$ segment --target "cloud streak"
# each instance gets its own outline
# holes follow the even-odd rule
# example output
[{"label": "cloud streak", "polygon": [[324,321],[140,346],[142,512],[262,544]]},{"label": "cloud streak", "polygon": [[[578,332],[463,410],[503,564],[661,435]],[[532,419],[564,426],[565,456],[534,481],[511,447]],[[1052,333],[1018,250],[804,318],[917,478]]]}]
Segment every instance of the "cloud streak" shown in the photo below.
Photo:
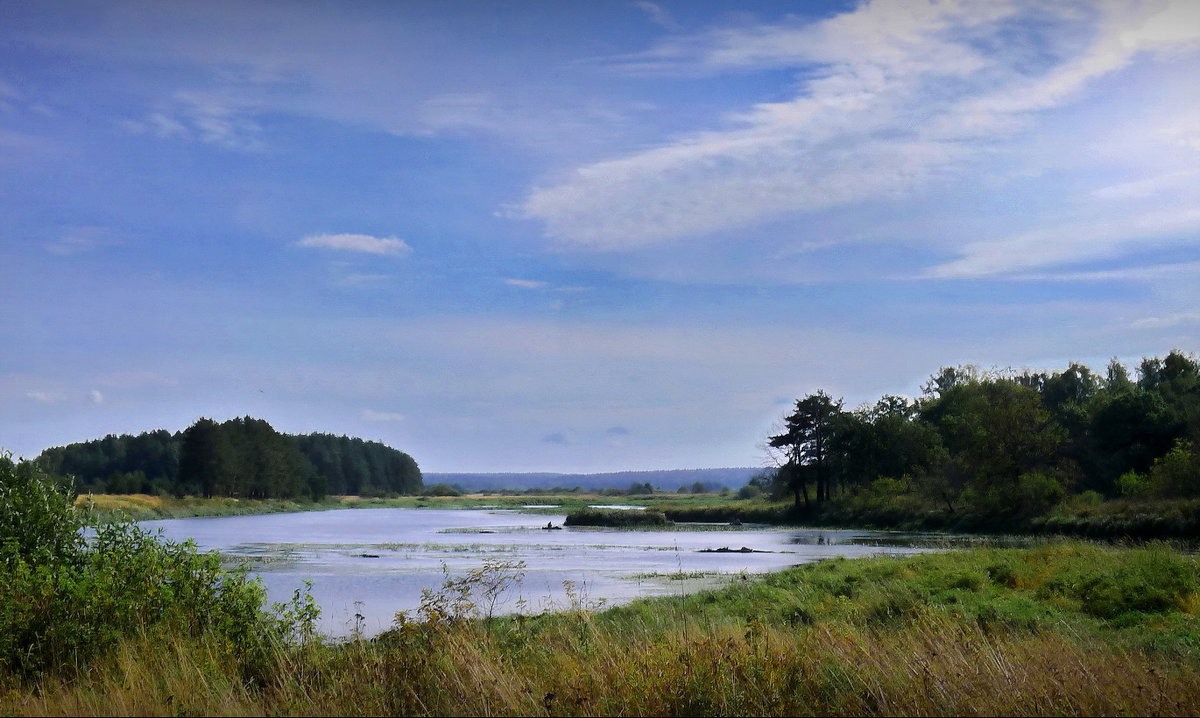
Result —
[{"label": "cloud streak", "polygon": [[393,412],[379,411],[367,408],[361,411],[360,416],[364,421],[379,422],[397,422],[404,421],[406,417],[402,413]]},{"label": "cloud streak", "polygon": [[[734,230],[777,219],[873,202],[895,204],[948,185],[994,150],[994,143],[1027,129],[1040,113],[1070,104],[1099,79],[1125,68],[1139,53],[1189,50],[1200,37],[1200,4],[1188,2],[1037,5],[997,0],[927,3],[875,0],[844,14],[806,25],[790,19],[782,23],[714,31],[698,36],[668,40],[636,60],[640,69],[722,72],[769,68],[795,69],[802,88],[792,100],[760,104],[722,118],[725,128],[689,134],[654,148],[579,167],[560,178],[533,188],[516,211],[519,216],[540,221],[560,249],[579,251],[630,251],[711,235],[730,240]],[[1016,28],[1027,38],[1022,44],[1007,41]]]},{"label": "cloud streak", "polygon": [[316,248],[372,254],[382,256],[404,256],[411,252],[410,246],[402,240],[394,237],[381,238],[363,234],[323,234],[309,236],[297,242],[297,246],[309,248]]}]

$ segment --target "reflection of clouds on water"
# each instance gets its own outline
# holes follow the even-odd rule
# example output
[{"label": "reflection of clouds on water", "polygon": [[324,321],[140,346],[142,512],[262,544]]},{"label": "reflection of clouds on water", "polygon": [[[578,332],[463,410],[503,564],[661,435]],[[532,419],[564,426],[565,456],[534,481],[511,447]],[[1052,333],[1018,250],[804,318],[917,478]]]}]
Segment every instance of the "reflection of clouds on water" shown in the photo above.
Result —
[{"label": "reflection of clouds on water", "polygon": [[[560,531],[541,531],[548,518],[559,524],[563,516],[524,514],[513,510],[355,509],[330,511],[146,522],[170,539],[194,538],[200,548],[219,550],[230,563],[246,562],[262,580],[272,601],[288,600],[305,579],[312,579],[312,595],[323,609],[320,630],[333,635],[349,635],[358,612],[365,616],[364,632],[371,634],[389,627],[396,612],[417,608],[423,589],[437,590],[446,578],[479,569],[487,559],[525,562],[524,578],[498,610],[539,612],[547,606],[563,607],[581,599],[617,604],[642,596],[673,595],[718,587],[746,575],[767,572],[834,556],[857,557],[882,553],[905,554],[943,547],[919,544],[928,537],[853,531],[793,529],[767,526],[683,525],[649,531],[578,526]],[[734,544],[756,552],[702,552]]]}]

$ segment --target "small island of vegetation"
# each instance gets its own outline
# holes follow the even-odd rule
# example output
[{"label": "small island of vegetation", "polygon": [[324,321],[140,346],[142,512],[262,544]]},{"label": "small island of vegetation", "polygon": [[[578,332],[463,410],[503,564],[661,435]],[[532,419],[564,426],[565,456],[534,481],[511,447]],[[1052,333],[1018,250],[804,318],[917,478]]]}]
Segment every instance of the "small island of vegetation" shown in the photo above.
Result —
[{"label": "small island of vegetation", "polygon": [[566,526],[632,527],[644,527],[667,526],[674,524],[661,511],[651,510],[585,508],[568,514],[564,522]]}]

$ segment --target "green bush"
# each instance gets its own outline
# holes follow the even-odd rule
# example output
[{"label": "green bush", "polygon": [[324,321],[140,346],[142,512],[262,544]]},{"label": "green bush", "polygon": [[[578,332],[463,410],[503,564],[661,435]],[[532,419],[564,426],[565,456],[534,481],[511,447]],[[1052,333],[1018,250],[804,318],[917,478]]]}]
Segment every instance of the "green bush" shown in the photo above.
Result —
[{"label": "green bush", "polygon": [[1187,441],[1179,440],[1170,452],[1156,460],[1151,468],[1149,481],[1155,493],[1165,497],[1195,497],[1200,495],[1200,452],[1195,451],[1192,444]]},{"label": "green bush", "polygon": [[756,498],[762,495],[762,490],[758,486],[751,484],[747,484],[739,489],[736,495],[738,499],[744,500]]},{"label": "green bush", "polygon": [[192,542],[168,542],[128,521],[104,523],[87,532],[68,495],[30,463],[15,464],[6,457],[0,460],[0,520],[5,539],[0,550],[0,672],[26,676],[83,667],[125,638],[156,625],[165,625],[186,635],[209,635],[218,639],[235,655],[251,659],[271,643],[292,637],[298,622],[311,626],[316,617],[311,598],[297,595],[292,604],[280,606],[282,617],[264,612],[265,591],[259,582],[249,580],[245,570],[223,571],[219,554],[199,552]]},{"label": "green bush", "polygon": [[1041,473],[1027,473],[1019,476],[1016,481],[999,481],[989,485],[971,487],[962,495],[979,511],[986,514],[992,514],[1029,517],[1044,514],[1062,501],[1066,494],[1062,484],[1053,476]]},{"label": "green bush", "polygon": [[1121,475],[1116,481],[1115,487],[1118,495],[1125,498],[1139,498],[1147,495],[1150,489],[1150,485],[1147,479],[1143,476],[1134,471],[1128,471]]},{"label": "green bush", "polygon": [[78,556],[83,540],[81,534],[85,521],[74,509],[69,491],[44,477],[32,462],[13,463],[10,455],[0,455],[0,565],[18,561],[39,565],[66,561]]}]

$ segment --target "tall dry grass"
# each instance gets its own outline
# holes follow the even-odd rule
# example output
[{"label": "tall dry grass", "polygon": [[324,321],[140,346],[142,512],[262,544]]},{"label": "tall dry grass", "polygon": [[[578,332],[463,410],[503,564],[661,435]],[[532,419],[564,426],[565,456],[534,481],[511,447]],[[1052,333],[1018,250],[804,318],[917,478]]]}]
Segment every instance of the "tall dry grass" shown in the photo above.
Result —
[{"label": "tall dry grass", "polygon": [[73,671],[45,674],[38,683],[0,682],[0,712],[17,715],[849,715],[1186,715],[1200,714],[1200,618],[1200,563],[1162,544],[1123,550],[1071,542],[1024,549],[981,549],[909,557],[832,561],[804,566],[709,594],[642,601],[602,613],[579,594],[560,613],[489,619],[491,591],[511,580],[523,564],[498,562],[453,578],[390,631],[371,640],[333,642],[272,634],[262,650],[238,652],[236,639],[184,633],[166,623],[125,638],[107,655]]},{"label": "tall dry grass", "polygon": [[793,627],[765,626],[755,621],[704,626],[685,621],[667,630],[648,625],[602,626],[583,613],[563,617],[548,627],[514,626],[499,632],[475,622],[409,626],[379,640],[280,648],[274,673],[266,678],[249,678],[212,643],[183,637],[137,636],[124,643],[110,661],[66,684],[46,683],[35,690],[10,692],[2,708],[16,715],[580,715],[1195,715],[1200,708],[1200,677],[1192,666],[1179,666],[1154,656],[1056,632],[994,632],[940,613],[925,612],[904,626],[866,629],[841,623]]}]

